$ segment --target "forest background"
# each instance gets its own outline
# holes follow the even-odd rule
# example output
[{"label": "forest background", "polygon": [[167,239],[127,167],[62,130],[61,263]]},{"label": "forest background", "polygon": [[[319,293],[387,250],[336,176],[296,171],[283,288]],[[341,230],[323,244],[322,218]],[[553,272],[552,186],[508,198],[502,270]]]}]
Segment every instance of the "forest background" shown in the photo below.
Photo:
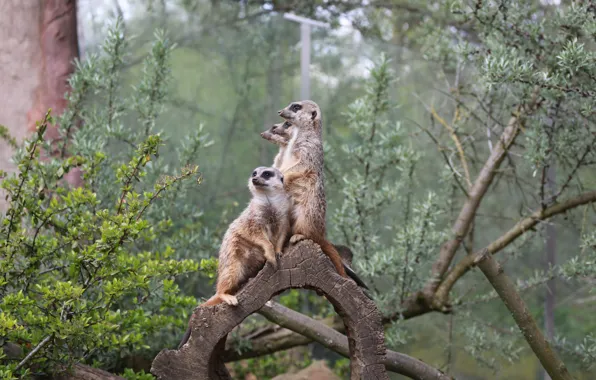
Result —
[{"label": "forest background", "polygon": [[[596,7],[592,2],[344,1],[223,1],[79,0],[67,40],[72,44],[67,63],[80,56],[77,66],[34,66],[53,54],[43,40],[49,3],[30,1],[1,5],[2,22],[15,33],[1,43],[2,93],[11,94],[0,109],[3,137],[0,167],[7,172],[3,180],[2,259],[0,344],[18,343],[25,354],[37,349],[31,359],[0,357],[0,373],[5,379],[81,361],[130,378],[143,378],[155,353],[178,344],[193,307],[212,294],[216,253],[225,229],[250,198],[245,179],[256,166],[270,165],[277,149],[258,135],[278,120],[277,111],[300,96],[300,27],[282,16],[287,11],[329,23],[331,27],[312,29],[311,98],[322,107],[324,128],[329,238],[354,250],[354,266],[369,285],[385,320],[387,348],[414,356],[459,379],[534,379],[548,376],[505,305],[481,269],[473,269],[484,254],[494,254],[557,353],[577,380],[596,376],[596,261],[594,145],[596,138]],[[232,335],[229,353],[235,376],[265,378],[307,366],[314,359],[325,359],[340,377],[346,377],[346,360],[318,344],[295,339],[297,348],[263,356],[259,345],[279,339],[262,317],[254,316]],[[333,309],[318,295],[291,291],[278,298],[279,303],[336,326]],[[37,159],[38,146],[54,153],[50,159]],[[11,154],[24,176],[12,177]],[[49,90],[54,82],[68,78],[70,86]],[[58,100],[68,90],[68,106]],[[83,187],[70,191],[67,182]],[[65,71],[53,79],[56,67]]]}]

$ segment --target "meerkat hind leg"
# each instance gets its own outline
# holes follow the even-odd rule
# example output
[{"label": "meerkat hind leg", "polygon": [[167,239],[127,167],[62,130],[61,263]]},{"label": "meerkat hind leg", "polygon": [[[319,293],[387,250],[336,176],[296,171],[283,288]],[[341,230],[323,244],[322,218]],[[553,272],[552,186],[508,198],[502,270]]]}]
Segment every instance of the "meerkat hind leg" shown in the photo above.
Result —
[{"label": "meerkat hind leg", "polygon": [[261,239],[259,242],[264,251],[264,255],[266,260],[272,265],[274,269],[277,269],[277,253],[275,247],[271,241],[269,239],[265,230],[263,233],[262,241]]},{"label": "meerkat hind leg", "polygon": [[306,239],[306,236],[305,236],[301,234],[295,234],[290,238],[290,242],[291,244],[295,244],[302,240]]}]

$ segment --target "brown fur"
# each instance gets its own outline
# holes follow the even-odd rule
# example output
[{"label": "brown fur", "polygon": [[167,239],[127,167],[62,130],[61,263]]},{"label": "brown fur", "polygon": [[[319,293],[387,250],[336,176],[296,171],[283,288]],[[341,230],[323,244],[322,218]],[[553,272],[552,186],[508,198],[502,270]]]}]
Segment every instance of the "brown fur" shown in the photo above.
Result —
[{"label": "brown fur", "polygon": [[329,257],[340,275],[347,277],[341,258],[334,246],[326,240],[326,203],[324,186],[322,128],[321,112],[317,104],[309,100],[294,102],[279,112],[280,116],[292,124],[292,135],[286,147],[281,170],[286,179],[285,186],[293,201],[292,218],[292,234],[291,243],[295,243],[303,239],[311,239],[321,246],[322,251]]},{"label": "brown fur", "polygon": [[[237,300],[234,295],[238,290],[249,278],[254,277],[267,261],[277,268],[276,254],[280,253],[290,230],[290,220],[291,200],[284,188],[282,172],[274,168],[258,167],[249,180],[249,187],[253,196],[248,206],[230,226],[224,236],[219,253],[219,261],[216,294],[202,305],[208,306],[225,302],[232,305],[237,305]],[[266,171],[273,172],[274,176],[267,179],[263,177]]]}]

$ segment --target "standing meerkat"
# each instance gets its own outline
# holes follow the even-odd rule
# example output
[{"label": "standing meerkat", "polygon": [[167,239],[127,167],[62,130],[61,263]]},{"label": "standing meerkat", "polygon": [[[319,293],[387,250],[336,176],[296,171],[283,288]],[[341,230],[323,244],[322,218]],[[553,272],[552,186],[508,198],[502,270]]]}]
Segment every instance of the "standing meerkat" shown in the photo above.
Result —
[{"label": "standing meerkat", "polygon": [[[261,137],[279,146],[279,151],[274,160],[274,166],[284,172],[283,163],[284,154],[287,150],[287,146],[292,136],[293,128],[291,123],[287,121],[281,123],[275,124],[265,131],[261,133]],[[351,266],[352,253],[350,249],[344,246],[334,245],[334,246],[341,257],[344,269],[349,277],[353,279],[359,286],[365,289],[369,289],[365,283],[356,273]],[[372,299],[371,296],[365,293],[368,297]],[[291,157],[288,161],[293,161]]]},{"label": "standing meerkat", "polygon": [[218,274],[216,288],[216,294],[201,306],[210,306],[224,302],[230,305],[237,305],[238,301],[234,294],[250,277],[254,277],[267,261],[277,269],[276,255],[280,253],[290,231],[290,220],[291,198],[284,188],[284,176],[277,168],[259,167],[254,170],[248,182],[248,186],[252,194],[252,198],[248,206],[237,219],[232,222],[224,236],[219,254]]},{"label": "standing meerkat", "polygon": [[282,168],[284,155],[288,144],[291,138],[293,129],[292,124],[287,121],[281,123],[275,124],[269,129],[261,133],[261,137],[279,146],[279,150],[278,154],[274,158],[273,166],[283,172],[284,171]]},{"label": "standing meerkat", "polygon": [[286,179],[285,186],[293,201],[292,216],[292,236],[289,243],[294,244],[303,239],[310,239],[321,246],[322,251],[328,256],[341,276],[347,277],[341,257],[336,249],[326,238],[326,203],[324,187],[322,129],[322,122],[320,109],[317,104],[309,100],[294,102],[277,113],[292,125],[291,136],[283,154],[283,172]]}]

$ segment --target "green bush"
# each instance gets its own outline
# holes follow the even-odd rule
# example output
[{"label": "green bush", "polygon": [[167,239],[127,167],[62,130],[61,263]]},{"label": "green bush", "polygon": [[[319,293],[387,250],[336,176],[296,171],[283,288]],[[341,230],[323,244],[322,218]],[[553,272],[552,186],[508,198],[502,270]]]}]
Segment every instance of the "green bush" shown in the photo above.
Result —
[{"label": "green bush", "polygon": [[[201,179],[195,160],[200,151],[212,143],[200,128],[181,145],[175,158],[166,159],[159,154],[165,144],[164,134],[155,130],[169,75],[168,56],[172,48],[163,34],[158,33],[145,62],[140,85],[135,88],[130,98],[122,96],[118,74],[125,59],[122,52],[126,41],[117,22],[110,32],[102,56],[91,56],[83,63],[77,61],[77,70],[70,80],[72,90],[67,96],[70,106],[57,120],[53,120],[49,112],[39,124],[35,135],[17,149],[18,174],[3,180],[1,186],[7,195],[8,209],[0,225],[0,344],[17,344],[23,351],[22,355],[8,357],[0,350],[0,378],[11,379],[34,373],[54,372],[79,362],[97,365],[107,369],[117,368],[120,359],[129,355],[156,351],[175,342],[186,326],[189,313],[197,303],[196,297],[183,295],[175,281],[178,276],[199,271],[208,277],[214,277],[216,259],[208,259],[212,246],[205,247],[206,254],[192,241],[213,242],[210,229],[201,232],[207,239],[184,239],[190,233],[179,226],[201,226],[201,214],[185,195],[197,192]],[[72,170],[82,173],[84,183],[79,187],[70,187],[64,176]],[[54,125],[58,127],[62,137],[59,141],[44,141],[44,132]],[[123,117],[138,121],[123,125]],[[51,157],[45,157],[51,145],[54,149]],[[182,167],[169,176],[173,165]]]}]

